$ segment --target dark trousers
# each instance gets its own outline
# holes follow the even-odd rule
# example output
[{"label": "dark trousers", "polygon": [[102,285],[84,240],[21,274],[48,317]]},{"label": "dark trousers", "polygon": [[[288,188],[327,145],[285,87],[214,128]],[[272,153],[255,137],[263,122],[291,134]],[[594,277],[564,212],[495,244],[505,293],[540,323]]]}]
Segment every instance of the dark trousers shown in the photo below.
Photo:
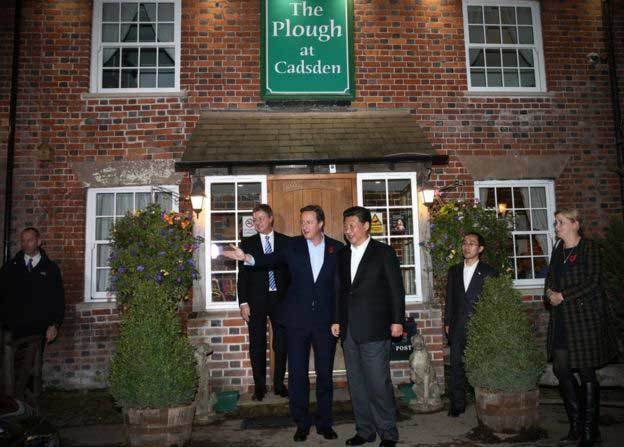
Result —
[{"label": "dark trousers", "polygon": [[[18,339],[14,342],[14,366],[15,388],[15,397],[23,400],[26,396],[26,390],[31,378],[33,378],[33,387],[35,379],[33,375],[36,356],[39,355],[43,345],[43,338],[38,336],[31,336]],[[33,393],[37,392],[33,388]]]},{"label": "dark trousers", "polygon": [[342,344],[347,372],[348,383],[356,425],[356,433],[363,438],[367,439],[377,433],[382,440],[398,441],[398,431],[396,425],[396,406],[390,372],[390,358],[391,340],[387,340],[359,343],[355,342],[347,330],[347,335]]},{"label": "dark trousers", "polygon": [[281,324],[277,322],[275,317],[279,303],[274,292],[269,292],[265,303],[250,304],[250,319],[248,323],[250,357],[254,381],[256,389],[266,391],[266,361],[267,339],[267,316],[271,322],[273,339],[272,340],[272,346],[274,354],[274,360],[273,383],[274,387],[283,385],[286,369],[287,355],[285,329]]},{"label": "dark trousers", "polygon": [[[289,389],[289,404],[291,415],[298,428],[308,431],[311,425],[315,425],[319,432],[331,428],[333,424],[332,413],[333,387],[332,378],[333,364],[336,342],[329,329],[329,325],[323,325],[318,327],[304,328],[286,327],[288,353]],[[310,390],[309,373],[309,366],[310,348],[313,348],[316,377],[317,412],[314,420],[309,413],[309,396]]]},{"label": "dark trousers", "polygon": [[463,356],[466,345],[466,336],[453,338],[450,344],[450,365],[449,388],[449,394],[451,406],[452,408],[460,411],[464,410],[466,405],[465,400],[465,392],[466,377]]}]

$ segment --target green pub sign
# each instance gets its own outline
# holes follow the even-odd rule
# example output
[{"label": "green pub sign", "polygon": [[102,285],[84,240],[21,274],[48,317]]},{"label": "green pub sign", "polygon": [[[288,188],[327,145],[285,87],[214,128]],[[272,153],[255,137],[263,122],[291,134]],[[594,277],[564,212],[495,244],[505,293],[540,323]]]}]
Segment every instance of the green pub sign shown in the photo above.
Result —
[{"label": "green pub sign", "polygon": [[289,100],[315,99],[350,100],[354,98],[353,33],[353,0],[262,0],[262,36],[261,69],[262,95],[264,99]]}]

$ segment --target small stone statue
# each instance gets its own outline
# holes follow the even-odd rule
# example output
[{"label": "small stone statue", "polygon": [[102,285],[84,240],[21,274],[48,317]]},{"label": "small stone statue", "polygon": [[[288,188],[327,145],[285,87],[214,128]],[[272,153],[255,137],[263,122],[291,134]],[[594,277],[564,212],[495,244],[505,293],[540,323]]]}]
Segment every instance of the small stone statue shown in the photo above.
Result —
[{"label": "small stone statue", "polygon": [[210,423],[216,418],[216,414],[213,409],[217,400],[216,393],[212,392],[212,385],[210,379],[210,370],[208,364],[209,357],[213,351],[209,344],[200,344],[195,346],[195,357],[197,364],[197,370],[199,378],[198,390],[195,399],[196,411],[194,420],[199,423]]},{"label": "small stone statue", "polygon": [[411,337],[411,342],[413,349],[409,359],[410,367],[411,371],[410,378],[413,383],[412,389],[417,397],[409,401],[409,405],[418,412],[425,413],[438,411],[442,409],[443,405],[440,396],[440,387],[436,379],[436,374],[428,351],[427,351],[424,339],[419,333]]}]

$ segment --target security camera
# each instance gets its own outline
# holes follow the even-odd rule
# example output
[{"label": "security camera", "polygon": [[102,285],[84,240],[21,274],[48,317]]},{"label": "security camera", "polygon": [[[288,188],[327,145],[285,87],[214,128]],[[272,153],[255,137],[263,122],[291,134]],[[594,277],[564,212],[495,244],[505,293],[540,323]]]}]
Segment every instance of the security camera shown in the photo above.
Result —
[{"label": "security camera", "polygon": [[595,52],[590,52],[592,53],[588,53],[586,57],[589,65],[593,66],[597,65],[600,60],[600,58],[599,54]]}]

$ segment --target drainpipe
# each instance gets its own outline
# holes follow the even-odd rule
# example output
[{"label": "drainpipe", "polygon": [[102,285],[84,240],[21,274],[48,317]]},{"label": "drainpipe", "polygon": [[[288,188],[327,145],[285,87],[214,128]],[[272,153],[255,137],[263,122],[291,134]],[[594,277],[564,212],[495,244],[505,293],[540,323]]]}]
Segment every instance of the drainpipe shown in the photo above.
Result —
[{"label": "drainpipe", "polygon": [[603,26],[605,27],[607,40],[607,53],[611,91],[612,106],[614,123],[614,131],[617,161],[617,172],[620,182],[620,189],[621,211],[624,219],[624,145],[622,123],[621,107],[618,88],[617,67],[616,63],[613,25],[615,9],[615,1],[604,0],[602,4],[603,16]]},{"label": "drainpipe", "polygon": [[17,106],[18,84],[19,59],[20,39],[21,2],[17,0],[14,3],[15,7],[13,37],[13,50],[11,72],[11,83],[9,107],[9,124],[7,144],[6,169],[5,201],[4,208],[3,261],[6,264],[10,259],[10,243],[13,197],[13,179],[15,147],[16,113]]}]

